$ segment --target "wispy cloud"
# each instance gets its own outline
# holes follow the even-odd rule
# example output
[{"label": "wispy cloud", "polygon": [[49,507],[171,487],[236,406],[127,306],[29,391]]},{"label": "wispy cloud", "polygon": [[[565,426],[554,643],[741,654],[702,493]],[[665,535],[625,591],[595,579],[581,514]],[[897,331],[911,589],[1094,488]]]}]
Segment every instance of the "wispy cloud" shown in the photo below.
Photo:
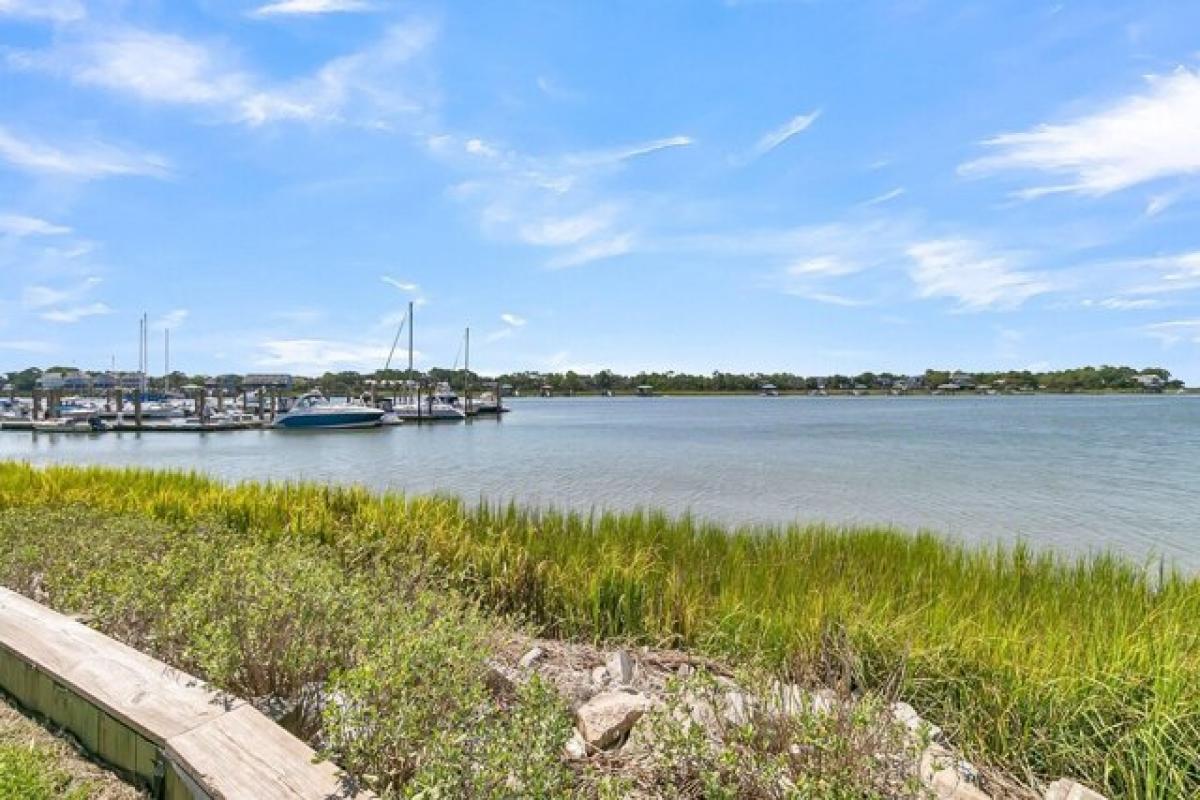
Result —
[{"label": "wispy cloud", "polygon": [[1114,296],[1098,300],[1085,299],[1081,304],[1085,307],[1119,311],[1145,310],[1158,308],[1162,306],[1162,301],[1151,298],[1134,298]]},{"label": "wispy cloud", "polygon": [[996,153],[964,164],[958,170],[965,175],[983,175],[1006,171],[1033,171],[1061,177],[1065,180],[1019,190],[1018,196],[1029,199],[1058,192],[1100,196],[1165,177],[1194,174],[1200,170],[1200,73],[1182,66],[1169,75],[1148,76],[1146,91],[1119,99],[1102,110],[1062,123],[1040,125],[1028,131],[998,135],[983,142]]},{"label": "wispy cloud", "polygon": [[321,339],[272,339],[258,343],[259,356],[254,360],[258,367],[284,369],[304,374],[320,373],[328,370],[349,369],[370,371],[381,368],[388,356],[390,348],[389,344],[380,343]]},{"label": "wispy cloud", "polygon": [[518,330],[526,325],[527,320],[521,317],[511,313],[504,313],[499,316],[504,326],[485,335],[484,341],[490,343],[498,341],[512,337]]},{"label": "wispy cloud", "polygon": [[131,27],[114,27],[64,39],[43,50],[8,50],[5,60],[11,67],[63,75],[76,84],[126,95],[143,102],[208,108],[227,121],[256,126],[278,121],[347,122],[382,127],[393,119],[418,113],[425,107],[424,92],[406,79],[405,68],[435,40],[436,28],[422,19],[390,26],[378,40],[363,49],[326,62],[312,74],[281,82],[268,80],[241,65],[239,56],[227,47],[174,34]]},{"label": "wispy cloud", "polygon": [[578,266],[592,262],[612,258],[630,253],[634,247],[634,236],[630,233],[621,233],[607,238],[588,241],[564,253],[549,260],[546,265],[552,269],[559,269]]},{"label": "wispy cloud", "polygon": [[906,252],[915,264],[908,274],[916,285],[920,297],[944,297],[956,300],[960,309],[974,311],[1012,309],[1018,307],[1031,298],[1052,290],[1052,284],[1043,276],[1019,267],[1019,258],[1011,254],[989,252],[976,242],[963,239],[941,239],[921,242],[911,245]]},{"label": "wispy cloud", "polygon": [[25,287],[22,293],[22,305],[29,309],[39,309],[77,300],[88,293],[102,281],[96,277],[90,277],[70,287],[58,288],[42,285],[33,285]]},{"label": "wispy cloud", "polygon": [[261,6],[249,12],[249,16],[260,17],[285,16],[310,16],[334,13],[362,12],[371,11],[377,9],[374,5],[364,0],[282,0]]},{"label": "wispy cloud", "polygon": [[133,153],[108,144],[93,142],[62,148],[15,134],[0,125],[0,157],[16,167],[29,172],[60,175],[85,180],[116,176],[144,176],[162,178],[169,176],[170,169],[167,160],[152,153]]},{"label": "wispy cloud", "polygon": [[861,207],[869,207],[883,204],[900,197],[906,193],[906,189],[902,187],[897,187],[873,197],[861,203]]},{"label": "wispy cloud", "polygon": [[822,112],[818,109],[806,114],[797,115],[781,125],[765,133],[748,153],[734,160],[738,163],[745,163],[760,157],[772,151],[800,133],[806,131],[818,119]]},{"label": "wispy cloud", "polygon": [[380,278],[385,283],[405,293],[418,293],[421,287],[415,283],[403,281],[387,275],[385,275]]},{"label": "wispy cloud", "polygon": [[86,15],[86,10],[83,4],[77,0],[0,0],[0,17],[6,16],[36,20],[43,20],[59,23],[73,22],[83,19]]},{"label": "wispy cloud", "polygon": [[1156,323],[1145,326],[1142,330],[1149,335],[1160,340],[1165,345],[1169,346],[1184,342],[1200,344],[1200,319],[1187,319]]},{"label": "wispy cloud", "polygon": [[157,330],[176,329],[183,325],[190,314],[189,309],[179,308],[170,311],[163,315],[153,322],[152,328]]},{"label": "wispy cloud", "polygon": [[608,177],[625,169],[629,162],[658,152],[690,146],[694,139],[681,135],[607,148],[580,150],[557,155],[532,156],[490,142],[443,133],[426,139],[430,153],[476,173],[450,189],[451,197],[477,207],[482,230],[491,238],[555,250],[545,263],[551,269],[577,266],[630,253],[638,242],[636,231],[639,222],[619,197],[604,195],[602,186]]},{"label": "wispy cloud", "polygon": [[71,228],[55,224],[39,218],[24,215],[12,214],[0,214],[0,235],[7,235],[16,237],[37,236],[50,236],[63,235],[71,233]]},{"label": "wispy cloud", "polygon": [[612,208],[599,208],[568,217],[552,217],[533,220],[519,227],[520,238],[527,243],[540,246],[559,246],[572,245],[594,236],[607,228],[612,224],[614,213]]},{"label": "wispy cloud", "polygon": [[5,350],[28,353],[43,354],[54,352],[57,348],[50,343],[43,340],[0,340],[0,350]]},{"label": "wispy cloud", "polygon": [[41,313],[40,317],[44,320],[57,323],[75,323],[87,317],[105,315],[112,313],[112,309],[104,303],[100,302],[89,303],[91,304],[53,309]]},{"label": "wispy cloud", "polygon": [[548,76],[538,76],[535,82],[538,89],[546,96],[554,100],[565,101],[572,101],[581,99],[581,94],[560,84],[559,82]]}]

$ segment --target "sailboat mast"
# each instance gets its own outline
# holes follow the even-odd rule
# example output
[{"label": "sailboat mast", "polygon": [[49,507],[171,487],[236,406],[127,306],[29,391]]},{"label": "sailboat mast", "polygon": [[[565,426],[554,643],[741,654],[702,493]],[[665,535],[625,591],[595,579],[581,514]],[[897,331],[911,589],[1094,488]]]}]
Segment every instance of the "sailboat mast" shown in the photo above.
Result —
[{"label": "sailboat mast", "polygon": [[164,392],[169,391],[170,369],[170,342],[169,329],[164,329],[164,381],[163,379]]},{"label": "sailboat mast", "polygon": [[468,325],[465,331],[464,364],[463,384],[464,404],[464,409],[469,409],[469,375],[470,329]]},{"label": "sailboat mast", "polygon": [[410,301],[408,307],[408,326],[409,330],[408,347],[408,378],[411,380],[413,376],[413,326],[413,302]]}]

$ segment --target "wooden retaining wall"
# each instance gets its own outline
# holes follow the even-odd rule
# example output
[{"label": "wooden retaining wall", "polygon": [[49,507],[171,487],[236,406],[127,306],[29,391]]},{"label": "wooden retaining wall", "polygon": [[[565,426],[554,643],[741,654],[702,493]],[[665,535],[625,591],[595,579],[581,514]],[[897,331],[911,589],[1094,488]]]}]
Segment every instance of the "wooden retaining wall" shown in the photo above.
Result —
[{"label": "wooden retaining wall", "polygon": [[10,590],[0,587],[0,688],[26,710],[45,717],[75,735],[88,753],[149,790],[153,797],[174,800],[329,800],[336,798],[374,799],[371,793],[353,790],[344,774],[328,761],[314,763],[314,751],[244,701],[215,691],[196,679]]}]

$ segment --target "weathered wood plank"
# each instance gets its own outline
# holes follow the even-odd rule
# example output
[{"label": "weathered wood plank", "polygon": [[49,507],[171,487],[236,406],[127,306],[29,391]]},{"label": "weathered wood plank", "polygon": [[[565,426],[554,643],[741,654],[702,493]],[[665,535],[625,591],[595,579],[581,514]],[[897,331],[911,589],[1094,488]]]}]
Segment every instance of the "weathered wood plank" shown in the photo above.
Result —
[{"label": "weathered wood plank", "polygon": [[[167,744],[168,755],[185,769],[194,780],[220,798],[278,798],[282,800],[332,800],[336,798],[364,798],[370,796],[363,793],[355,794],[335,765],[327,761],[314,763],[314,751],[298,739],[286,734],[271,720],[250,706],[242,706],[221,717],[173,738]],[[246,742],[255,742],[252,751],[242,745]]]},{"label": "weathered wood plank", "polygon": [[29,663],[68,686],[150,740],[160,744],[168,738],[220,715],[243,702],[212,692],[200,681],[14,592],[0,588],[0,643]]},{"label": "weathered wood plank", "polygon": [[0,586],[0,685],[15,695],[41,701],[28,706],[38,711],[44,705],[52,718],[65,717],[89,753],[142,777],[153,775],[160,758],[166,762],[166,796],[220,798],[224,800],[333,800],[337,798],[375,799],[371,792],[355,791],[338,768],[329,762],[314,763],[315,754],[310,748],[243,701],[213,691],[202,682]]}]

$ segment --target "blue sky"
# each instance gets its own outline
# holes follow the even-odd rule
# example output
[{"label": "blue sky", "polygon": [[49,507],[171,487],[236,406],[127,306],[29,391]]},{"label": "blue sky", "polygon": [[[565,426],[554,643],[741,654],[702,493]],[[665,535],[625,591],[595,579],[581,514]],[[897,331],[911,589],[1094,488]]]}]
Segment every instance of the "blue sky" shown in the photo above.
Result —
[{"label": "blue sky", "polygon": [[54,363],[133,369],[140,313],[151,318],[152,371],[161,371],[162,328],[171,328],[172,366],[189,372],[366,370],[381,366],[406,303],[416,299],[418,365],[453,364],[464,325],[473,328],[472,366],[484,370],[785,370],[808,374],[943,368],[1053,368],[1100,362],[1163,366],[1200,383],[1200,10],[1194,2],[777,2],[413,3],[382,0],[0,1],[0,370]]}]

